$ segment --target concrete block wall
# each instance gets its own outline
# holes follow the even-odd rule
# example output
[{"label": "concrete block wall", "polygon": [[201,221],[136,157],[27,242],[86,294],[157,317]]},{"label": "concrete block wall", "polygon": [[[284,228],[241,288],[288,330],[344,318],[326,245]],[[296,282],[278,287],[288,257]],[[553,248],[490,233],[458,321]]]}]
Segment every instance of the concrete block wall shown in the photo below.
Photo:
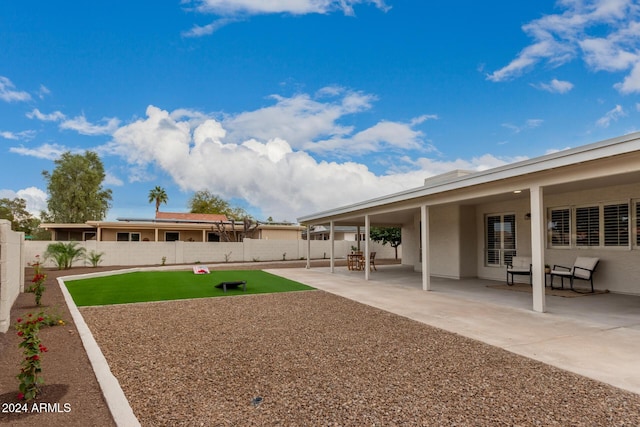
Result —
[{"label": "concrete block wall", "polygon": [[[88,255],[91,251],[103,253],[101,266],[129,265],[160,265],[164,256],[166,265],[177,264],[206,263],[267,261],[282,260],[284,256],[286,260],[307,259],[307,240],[277,240],[245,239],[244,242],[138,242],[104,242],[92,241],[78,242],[79,246],[85,247]],[[27,260],[33,260],[37,254],[42,257],[51,241],[26,241],[25,246],[25,255]],[[330,259],[330,241],[311,241],[311,259]],[[395,252],[393,248],[372,242],[370,251],[376,251],[378,259],[395,257]],[[336,258],[345,258],[354,242],[336,241],[334,246]],[[45,267],[56,267],[52,260],[44,262]],[[83,261],[77,261],[74,266],[90,265]],[[363,250],[365,245],[361,244]]]},{"label": "concrete block wall", "polygon": [[20,293],[24,291],[24,266],[26,262],[24,256],[24,233],[11,231],[11,222],[4,220],[0,220],[0,332],[3,333],[7,332],[10,326],[10,314],[11,308]]}]

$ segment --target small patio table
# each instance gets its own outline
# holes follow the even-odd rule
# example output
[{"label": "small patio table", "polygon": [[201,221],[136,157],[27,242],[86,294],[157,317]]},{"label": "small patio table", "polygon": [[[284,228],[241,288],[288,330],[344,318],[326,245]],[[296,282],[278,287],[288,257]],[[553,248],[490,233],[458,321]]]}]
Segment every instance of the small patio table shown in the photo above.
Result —
[{"label": "small patio table", "polygon": [[354,254],[349,254],[347,255],[348,259],[347,261],[348,261],[347,265],[349,270],[363,270],[364,268],[364,259],[362,254],[360,253],[356,253]]}]

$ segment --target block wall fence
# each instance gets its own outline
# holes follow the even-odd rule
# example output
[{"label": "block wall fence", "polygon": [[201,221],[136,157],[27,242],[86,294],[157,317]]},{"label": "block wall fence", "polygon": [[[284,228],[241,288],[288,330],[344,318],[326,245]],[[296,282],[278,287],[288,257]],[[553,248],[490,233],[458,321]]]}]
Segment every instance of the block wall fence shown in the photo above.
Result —
[{"label": "block wall fence", "polygon": [[[171,242],[118,242],[88,241],[78,242],[78,246],[86,249],[87,254],[92,251],[103,253],[101,266],[154,265],[163,264],[163,257],[166,265],[177,264],[268,261],[307,259],[307,240],[270,240],[246,239],[242,242],[185,242],[181,241]],[[22,265],[35,260],[36,255],[43,255],[51,241],[24,241],[24,260]],[[330,241],[315,241],[311,240],[311,259],[330,259]],[[376,251],[376,259],[395,259],[395,249],[387,245],[371,242],[369,251]],[[356,242],[350,241],[334,241],[335,258],[345,258]],[[76,261],[73,266],[90,265],[87,261]],[[52,260],[44,262],[44,267],[56,267]],[[401,245],[398,249],[398,257],[401,258]],[[362,251],[365,244],[361,244]]]},{"label": "block wall fence", "polygon": [[24,268],[25,263],[24,254],[24,233],[11,231],[11,223],[7,220],[0,220],[0,333],[5,333],[9,329],[10,323],[10,314],[11,308],[20,293],[24,291]]}]

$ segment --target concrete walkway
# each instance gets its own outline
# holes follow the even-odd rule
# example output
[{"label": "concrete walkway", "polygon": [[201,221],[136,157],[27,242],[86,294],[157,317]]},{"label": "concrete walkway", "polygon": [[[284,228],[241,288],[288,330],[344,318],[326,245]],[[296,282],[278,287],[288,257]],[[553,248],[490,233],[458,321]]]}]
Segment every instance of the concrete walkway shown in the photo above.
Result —
[{"label": "concrete walkway", "polygon": [[496,283],[477,279],[460,281],[433,278],[431,292],[422,291],[420,287],[420,275],[400,266],[379,266],[378,271],[371,274],[372,280],[365,282],[363,273],[340,268],[333,275],[328,268],[302,269],[275,269],[267,271],[314,287],[347,298],[430,325],[496,346],[526,357],[640,394],[640,297],[608,294],[569,298],[547,296],[547,313],[532,312],[532,296],[528,293],[488,288],[487,284]]}]

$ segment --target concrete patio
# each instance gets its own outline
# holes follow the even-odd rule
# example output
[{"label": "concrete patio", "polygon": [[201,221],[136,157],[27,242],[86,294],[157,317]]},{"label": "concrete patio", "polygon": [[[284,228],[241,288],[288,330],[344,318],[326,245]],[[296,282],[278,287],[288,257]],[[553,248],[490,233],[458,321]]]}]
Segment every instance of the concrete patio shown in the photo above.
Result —
[{"label": "concrete patio", "polygon": [[609,293],[571,298],[546,296],[547,313],[537,313],[532,310],[532,297],[530,293],[491,288],[486,286],[500,283],[479,279],[457,280],[432,278],[432,291],[426,292],[421,289],[421,275],[406,267],[398,265],[382,265],[372,273],[369,281],[364,280],[363,271],[350,271],[345,267],[336,267],[333,275],[328,268],[298,269],[274,269],[269,272],[372,306],[433,326],[490,344],[524,356],[640,394],[640,297]]}]

